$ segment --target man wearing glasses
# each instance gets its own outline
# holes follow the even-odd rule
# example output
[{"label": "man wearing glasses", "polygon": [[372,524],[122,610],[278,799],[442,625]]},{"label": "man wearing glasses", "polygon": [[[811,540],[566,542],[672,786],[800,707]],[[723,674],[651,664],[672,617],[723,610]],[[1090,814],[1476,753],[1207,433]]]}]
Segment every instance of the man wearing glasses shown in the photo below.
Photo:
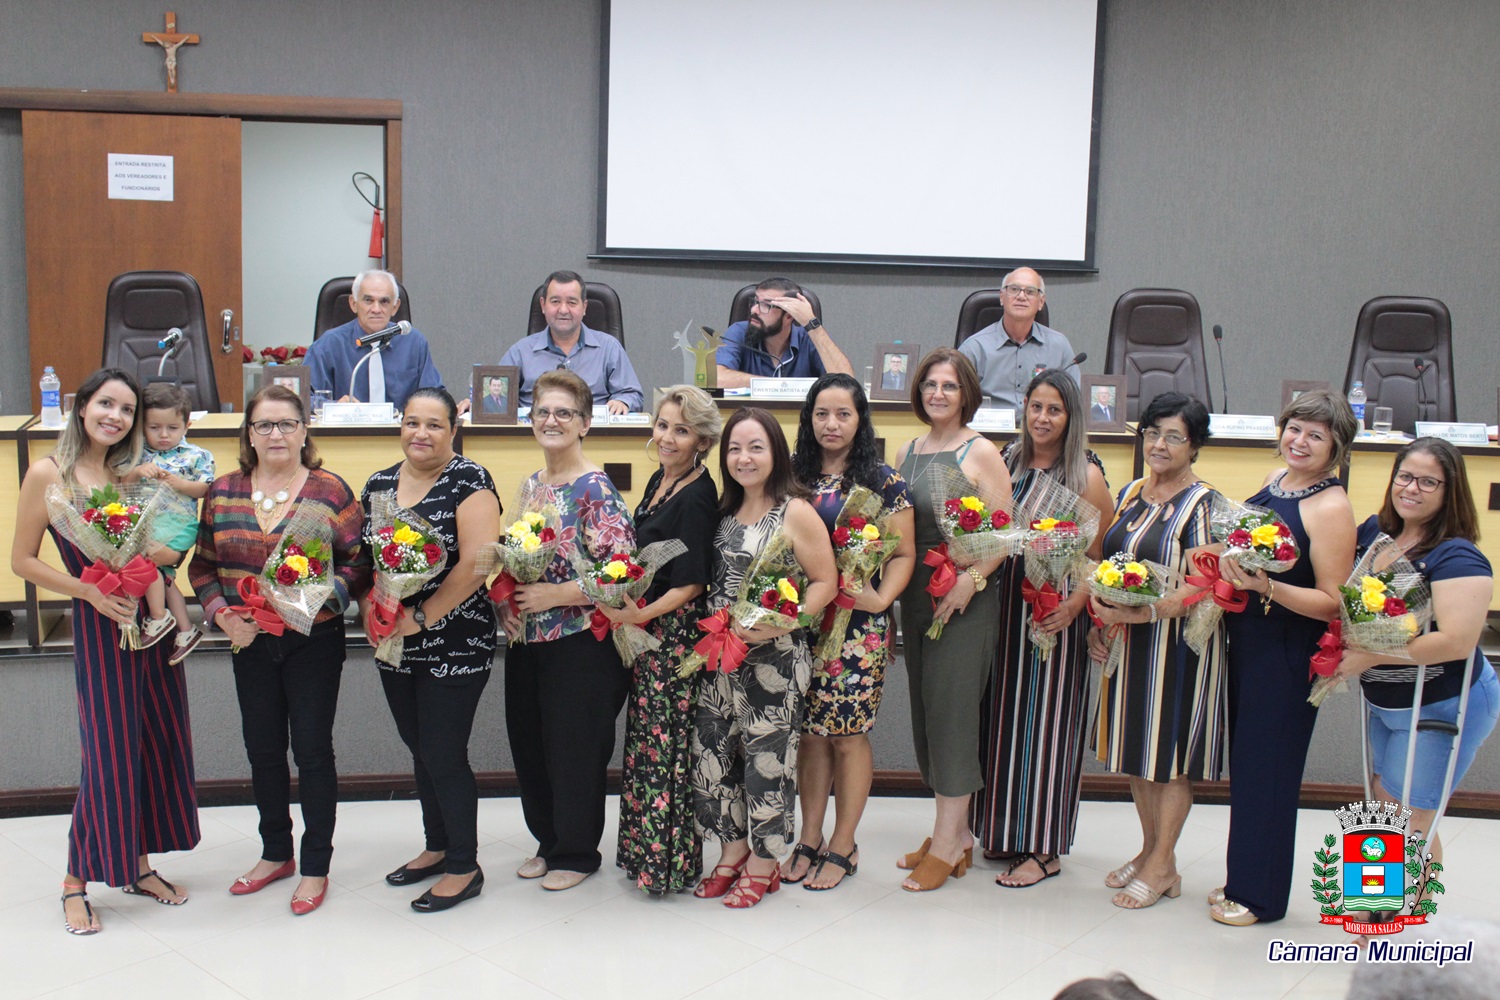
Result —
[{"label": "man wearing glasses", "polygon": [[521,376],[519,405],[529,407],[532,401],[534,383],[544,372],[564,368],[580,376],[591,388],[595,406],[606,405],[610,414],[641,411],[644,397],[640,382],[622,344],[610,334],[588,328],[584,323],[587,303],[583,278],[573,271],[554,271],[544,282],[540,299],[541,311],[548,324],[543,330],[525,337],[510,347],[499,363],[519,368]]},{"label": "man wearing glasses", "polygon": [[[1036,373],[1048,368],[1062,368],[1069,365],[1075,354],[1065,335],[1034,321],[1045,301],[1045,283],[1037,271],[1024,267],[1005,275],[1001,291],[1003,319],[976,332],[959,346],[959,350],[972,360],[980,377],[982,393],[999,407],[1019,410],[1022,406],[1025,389]],[[1080,372],[1075,367],[1069,372],[1075,383],[1080,381]]]},{"label": "man wearing glasses", "polygon": [[836,345],[798,286],[787,278],[771,278],[757,284],[749,319],[728,326],[716,355],[719,386],[727,388],[748,387],[751,377],[817,378],[831,371],[854,375],[849,360]]},{"label": "man wearing glasses", "polygon": [[[443,387],[443,380],[433,361],[426,338],[414,328],[407,334],[391,338],[380,352],[372,354],[372,348],[357,346],[356,339],[385,330],[392,325],[401,300],[395,277],[388,271],[368,270],[355,277],[349,302],[356,319],[326,331],[310,347],[305,358],[313,390],[328,390],[337,401],[390,402],[400,411],[412,392],[421,387]],[[354,373],[354,368],[368,354],[370,358]]]}]

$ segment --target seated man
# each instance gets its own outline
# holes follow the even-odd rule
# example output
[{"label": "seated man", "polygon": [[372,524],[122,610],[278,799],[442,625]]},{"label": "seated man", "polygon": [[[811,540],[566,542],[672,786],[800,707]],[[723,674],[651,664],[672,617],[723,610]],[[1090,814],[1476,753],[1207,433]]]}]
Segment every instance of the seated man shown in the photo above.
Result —
[{"label": "seated man", "polygon": [[393,337],[353,374],[362,359],[373,352],[371,346],[356,346],[358,338],[380,332],[392,324],[400,302],[396,278],[385,270],[368,270],[355,277],[349,301],[356,319],[326,331],[309,347],[304,363],[310,368],[312,389],[329,390],[337,401],[391,402],[400,410],[412,392],[421,387],[443,387],[443,379],[433,363],[425,337],[415,327],[407,334]]},{"label": "seated man", "polygon": [[[1034,375],[1047,368],[1063,368],[1072,362],[1074,352],[1065,336],[1059,332],[1034,321],[1045,301],[1045,283],[1036,271],[1024,266],[1006,275],[1001,287],[1002,319],[976,332],[960,345],[959,350],[972,360],[980,377],[982,394],[993,399],[996,406],[1021,410],[1026,387]],[[1076,383],[1080,381],[1080,374],[1076,367],[1069,373]]]},{"label": "seated man", "polygon": [[566,368],[583,378],[592,388],[595,406],[606,405],[611,414],[641,411],[644,397],[639,380],[621,343],[614,336],[586,327],[583,322],[587,304],[582,277],[571,271],[554,271],[544,282],[540,303],[547,327],[518,341],[502,357],[499,365],[519,367],[521,378],[519,405],[529,407],[532,403],[532,385],[545,371]]},{"label": "seated man", "polygon": [[771,278],[757,284],[749,320],[733,324],[726,329],[716,355],[719,386],[727,388],[747,387],[752,377],[815,378],[831,372],[854,374],[848,359],[836,345],[798,286],[786,278]]}]

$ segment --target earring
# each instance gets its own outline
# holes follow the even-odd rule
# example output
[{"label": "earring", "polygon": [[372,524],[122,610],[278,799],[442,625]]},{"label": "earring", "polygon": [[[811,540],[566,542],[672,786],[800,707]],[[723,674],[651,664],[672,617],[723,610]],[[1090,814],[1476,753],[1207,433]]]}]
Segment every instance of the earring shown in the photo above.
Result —
[{"label": "earring", "polygon": [[652,453],[652,446],[656,443],[654,436],[647,440],[644,446],[644,449],[647,455],[655,462],[660,463],[659,455],[659,451],[654,456]]}]

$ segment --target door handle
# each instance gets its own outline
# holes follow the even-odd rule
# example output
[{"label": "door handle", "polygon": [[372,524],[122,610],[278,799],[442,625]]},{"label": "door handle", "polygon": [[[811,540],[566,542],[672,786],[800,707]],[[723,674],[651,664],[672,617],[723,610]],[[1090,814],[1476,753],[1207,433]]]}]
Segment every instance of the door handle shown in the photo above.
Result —
[{"label": "door handle", "polygon": [[227,354],[232,353],[231,336],[233,316],[233,311],[229,309],[224,309],[221,315],[222,321],[222,344],[221,349],[222,353]]}]

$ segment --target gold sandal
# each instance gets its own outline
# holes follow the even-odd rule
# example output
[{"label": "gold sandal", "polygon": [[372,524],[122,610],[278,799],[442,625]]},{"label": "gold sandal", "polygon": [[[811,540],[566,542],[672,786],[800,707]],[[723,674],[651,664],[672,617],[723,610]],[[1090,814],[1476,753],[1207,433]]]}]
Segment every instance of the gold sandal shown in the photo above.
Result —
[{"label": "gold sandal", "polygon": [[1248,926],[1258,922],[1258,917],[1246,907],[1241,904],[1227,898],[1221,902],[1213,905],[1210,910],[1211,918],[1223,924],[1234,926]]}]

